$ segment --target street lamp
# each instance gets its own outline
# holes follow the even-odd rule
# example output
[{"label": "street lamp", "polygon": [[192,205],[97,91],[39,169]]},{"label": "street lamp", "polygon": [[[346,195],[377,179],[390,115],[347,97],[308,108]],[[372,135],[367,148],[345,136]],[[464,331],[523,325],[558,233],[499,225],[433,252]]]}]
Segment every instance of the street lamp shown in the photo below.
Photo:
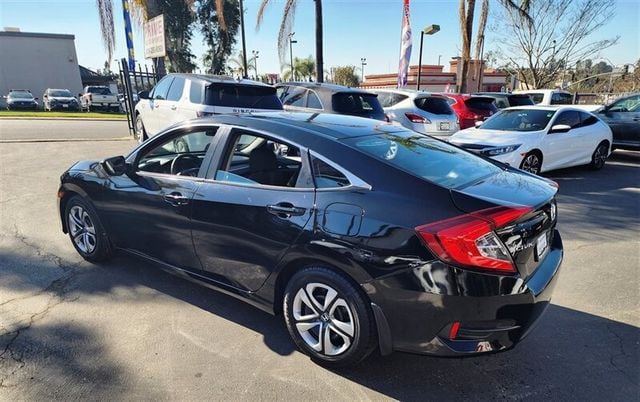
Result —
[{"label": "street lamp", "polygon": [[419,65],[417,81],[417,85],[416,89],[420,91],[421,70],[423,39],[424,35],[432,35],[436,33],[440,30],[440,26],[435,24],[432,24],[421,31],[421,36],[419,54]]},{"label": "street lamp", "polygon": [[239,0],[240,16],[240,26],[241,30],[242,48],[242,59],[244,71],[244,78],[248,78],[246,51],[245,29],[244,22],[244,13],[243,0]]},{"label": "street lamp", "polygon": [[442,65],[441,64],[441,59],[442,55],[438,55],[438,66]]},{"label": "street lamp", "polygon": [[290,53],[290,61],[291,75],[294,82],[296,80],[294,67],[293,62],[292,44],[297,42],[297,41],[292,39],[295,34],[295,32],[291,32],[288,36],[289,37]]},{"label": "street lamp", "polygon": [[364,82],[365,78],[364,70],[364,66],[367,65],[366,60],[366,58],[361,58],[361,68],[362,78],[362,82]]},{"label": "street lamp", "polygon": [[252,50],[252,52],[254,59],[254,67],[256,78],[257,80],[258,78],[257,61],[258,57],[259,59],[258,53],[259,55],[259,51],[255,50]]}]

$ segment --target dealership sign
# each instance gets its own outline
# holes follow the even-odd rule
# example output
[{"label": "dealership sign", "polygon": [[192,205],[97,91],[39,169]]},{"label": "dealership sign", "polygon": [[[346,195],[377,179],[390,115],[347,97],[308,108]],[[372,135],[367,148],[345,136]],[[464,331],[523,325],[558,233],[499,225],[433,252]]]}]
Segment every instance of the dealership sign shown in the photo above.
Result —
[{"label": "dealership sign", "polygon": [[143,28],[144,32],[144,57],[148,59],[149,58],[165,57],[166,55],[165,37],[164,30],[164,15],[159,15],[145,23]]}]

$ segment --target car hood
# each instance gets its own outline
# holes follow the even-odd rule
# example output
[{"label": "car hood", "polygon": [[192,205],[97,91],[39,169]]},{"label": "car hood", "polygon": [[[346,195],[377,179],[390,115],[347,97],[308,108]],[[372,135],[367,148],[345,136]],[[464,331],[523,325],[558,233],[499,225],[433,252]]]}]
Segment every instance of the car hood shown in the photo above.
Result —
[{"label": "car hood", "polygon": [[495,145],[495,146],[517,144],[533,139],[543,133],[543,131],[525,132],[515,132],[470,128],[458,132],[451,136],[449,141],[455,144],[472,144]]}]

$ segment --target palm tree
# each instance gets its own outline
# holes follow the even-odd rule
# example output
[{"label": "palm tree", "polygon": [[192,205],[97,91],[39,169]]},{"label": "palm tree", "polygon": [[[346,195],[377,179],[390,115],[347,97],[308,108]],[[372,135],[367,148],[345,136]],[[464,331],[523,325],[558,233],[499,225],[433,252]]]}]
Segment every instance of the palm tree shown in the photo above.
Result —
[{"label": "palm tree", "polygon": [[[296,0],[286,0],[283,11],[283,15],[280,26],[278,37],[278,51],[281,65],[286,65],[285,61],[285,57],[288,50],[288,46],[289,36],[291,32],[295,15],[295,11],[298,1]],[[315,67],[316,82],[324,82],[323,71],[323,36],[322,13],[322,0],[314,0],[315,4],[315,32],[316,36],[315,41],[316,54]],[[270,0],[262,0],[257,16],[256,29],[259,29],[263,19],[265,9],[273,2]]]},{"label": "palm tree", "polygon": [[113,0],[96,0],[96,5],[98,9],[100,26],[103,43],[108,55],[108,60],[112,60],[113,55],[115,48],[115,32],[114,25],[113,4]]},{"label": "palm tree", "polygon": [[[244,77],[244,65],[243,61],[244,57],[241,50],[238,55],[234,57],[229,58],[228,63],[232,65],[231,69],[233,73],[237,73],[239,76]],[[256,73],[255,66],[255,55],[247,59],[247,73],[252,70]]]},{"label": "palm tree", "polygon": [[302,81],[311,80],[315,74],[316,66],[312,56],[307,56],[309,57],[303,59],[301,58],[295,57],[293,63],[293,70],[288,62],[283,65],[283,69],[282,76],[283,80],[287,81],[293,78],[294,74],[297,79]]}]

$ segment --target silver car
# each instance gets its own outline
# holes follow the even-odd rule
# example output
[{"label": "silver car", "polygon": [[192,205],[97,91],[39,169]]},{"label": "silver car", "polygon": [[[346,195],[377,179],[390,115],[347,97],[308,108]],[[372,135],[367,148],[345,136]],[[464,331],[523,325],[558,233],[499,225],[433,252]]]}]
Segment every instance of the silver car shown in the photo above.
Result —
[{"label": "silver car", "polygon": [[378,94],[378,98],[389,120],[420,133],[435,136],[450,136],[459,130],[459,119],[448,103],[446,97],[428,92],[404,89],[376,89],[369,91]]}]

